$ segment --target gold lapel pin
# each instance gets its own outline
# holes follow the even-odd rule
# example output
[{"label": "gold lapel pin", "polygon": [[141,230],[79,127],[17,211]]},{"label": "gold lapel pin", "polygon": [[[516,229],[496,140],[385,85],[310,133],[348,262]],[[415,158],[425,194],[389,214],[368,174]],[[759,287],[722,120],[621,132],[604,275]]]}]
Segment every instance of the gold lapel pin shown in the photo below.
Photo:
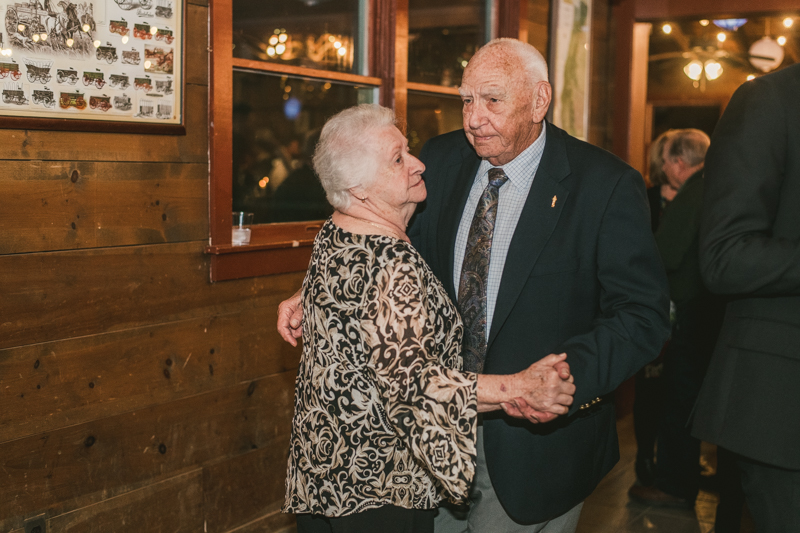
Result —
[{"label": "gold lapel pin", "polygon": [[554,195],[552,199],[551,207],[555,207],[557,200],[557,196]]}]

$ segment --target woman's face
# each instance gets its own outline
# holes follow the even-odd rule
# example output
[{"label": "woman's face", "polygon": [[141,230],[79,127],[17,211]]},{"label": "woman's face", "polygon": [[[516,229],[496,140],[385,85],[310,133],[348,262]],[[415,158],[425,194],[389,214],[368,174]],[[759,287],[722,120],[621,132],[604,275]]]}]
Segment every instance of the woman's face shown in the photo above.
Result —
[{"label": "woman's face", "polygon": [[421,175],[425,168],[423,163],[408,152],[407,140],[396,127],[392,126],[380,130],[374,141],[378,151],[378,161],[379,175],[366,191],[366,195],[376,203],[380,202],[396,210],[401,210],[408,205],[412,207],[426,199],[427,191]]}]

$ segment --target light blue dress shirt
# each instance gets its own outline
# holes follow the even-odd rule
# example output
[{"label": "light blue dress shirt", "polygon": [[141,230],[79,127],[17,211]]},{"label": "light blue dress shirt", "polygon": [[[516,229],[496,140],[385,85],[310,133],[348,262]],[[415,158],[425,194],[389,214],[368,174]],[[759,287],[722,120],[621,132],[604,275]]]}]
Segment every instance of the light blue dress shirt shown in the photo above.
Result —
[{"label": "light blue dress shirt", "polygon": [[[514,159],[501,167],[508,177],[508,181],[499,190],[498,208],[493,236],[487,287],[487,305],[486,338],[488,339],[503,270],[511,241],[543,154],[547,130],[543,127],[539,137],[527,148]],[[484,190],[488,184],[488,171],[494,166],[484,159],[478,169],[463,212],[455,242],[453,271],[455,288],[457,294],[461,276],[461,271],[470,228],[477,205]]]}]

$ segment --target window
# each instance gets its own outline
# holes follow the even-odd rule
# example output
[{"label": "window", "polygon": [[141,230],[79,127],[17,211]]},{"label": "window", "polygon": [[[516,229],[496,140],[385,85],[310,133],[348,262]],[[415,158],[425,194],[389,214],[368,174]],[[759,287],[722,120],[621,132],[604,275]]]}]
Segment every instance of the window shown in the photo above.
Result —
[{"label": "window", "polygon": [[[461,128],[461,105],[457,90],[466,62],[491,35],[519,35],[519,3],[512,0],[285,0],[215,0],[209,3],[211,24],[210,147],[211,158],[210,195],[210,243],[206,250],[211,256],[211,281],[305,270],[313,238],[330,209],[308,163],[317,134],[327,118],[342,109],[360,103],[374,102],[394,108],[401,126],[405,126],[412,150],[416,154],[431,136]],[[254,212],[255,217],[248,246],[231,245],[231,210]]]}]

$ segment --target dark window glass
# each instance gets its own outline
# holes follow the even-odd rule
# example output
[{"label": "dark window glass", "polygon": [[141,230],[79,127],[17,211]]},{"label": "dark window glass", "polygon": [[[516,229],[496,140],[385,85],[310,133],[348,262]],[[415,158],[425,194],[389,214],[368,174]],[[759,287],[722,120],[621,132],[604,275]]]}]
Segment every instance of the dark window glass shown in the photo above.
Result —
[{"label": "dark window glass", "polygon": [[267,2],[260,0],[233,0],[233,56],[238,58],[264,61],[288,65],[335,71],[359,73],[361,61],[357,54],[361,44],[359,34],[359,0],[271,0]]},{"label": "dark window glass", "polygon": [[408,81],[446,86],[456,86],[460,85],[464,67],[475,52],[477,48],[486,42],[486,9],[484,0],[409,0],[409,8]]},{"label": "dark window glass", "polygon": [[310,162],[321,128],[329,117],[341,110],[362,103],[372,103],[374,89],[345,84],[268,74],[234,71],[233,126],[233,211],[254,212],[254,223],[284,222],[325,219],[332,211]]},{"label": "dark window glass", "polygon": [[418,155],[424,143],[432,137],[462,128],[462,104],[460,98],[455,96],[437,95],[426,94],[408,91],[407,137],[409,141],[409,148],[412,154]]}]

